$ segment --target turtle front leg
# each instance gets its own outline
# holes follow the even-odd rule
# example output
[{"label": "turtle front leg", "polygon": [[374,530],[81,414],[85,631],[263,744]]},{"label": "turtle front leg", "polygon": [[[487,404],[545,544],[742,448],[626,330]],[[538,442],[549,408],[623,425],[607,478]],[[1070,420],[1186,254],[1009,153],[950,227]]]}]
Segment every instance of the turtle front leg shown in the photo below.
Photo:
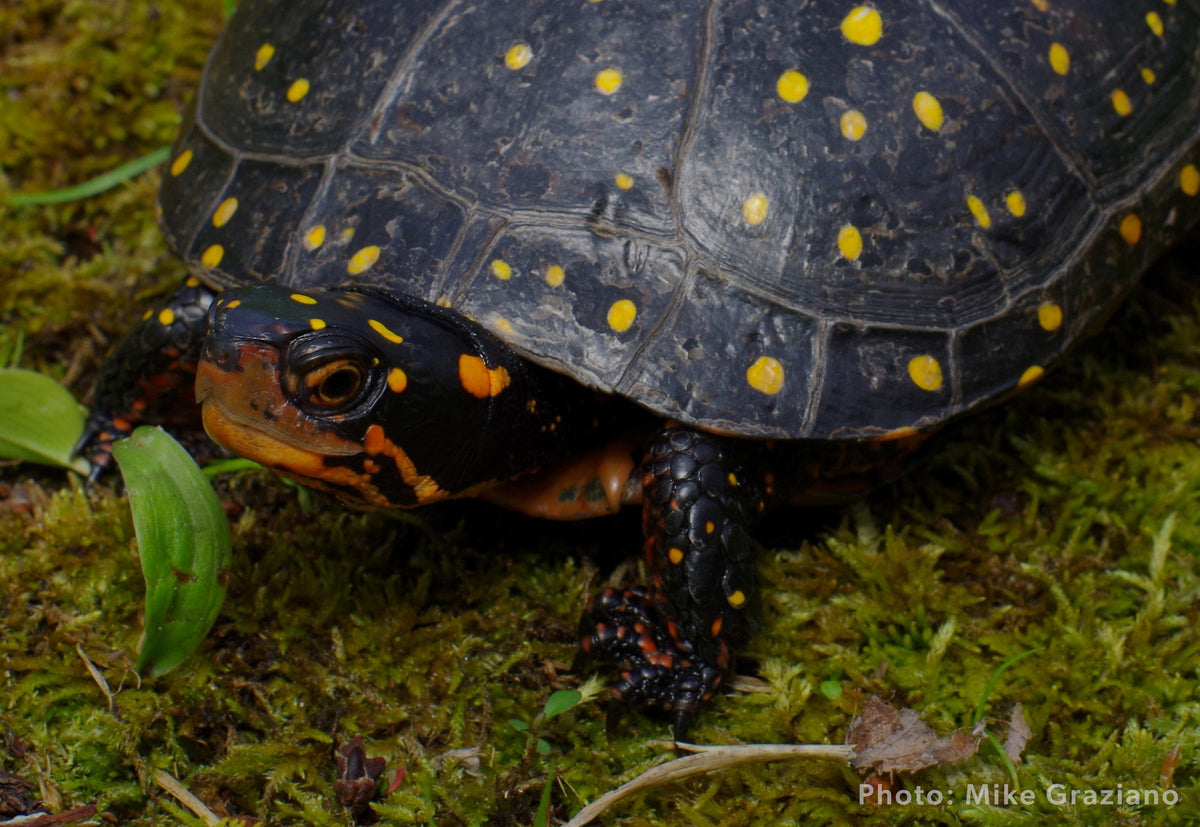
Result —
[{"label": "turtle front leg", "polygon": [[715,692],[730,661],[732,647],[743,641],[751,630],[750,608],[756,589],[754,546],[748,529],[759,513],[761,500],[754,486],[720,437],[689,429],[668,427],[658,432],[649,446],[642,470],[645,557],[652,585],[622,591],[608,590],[590,600],[581,623],[583,653],[615,665],[619,673],[611,716],[628,704],[641,704],[671,713],[676,740],[683,738],[697,708]]},{"label": "turtle front leg", "polygon": [[114,442],[129,435],[139,424],[166,424],[182,431],[199,432],[201,428],[194,397],[196,365],[207,329],[208,311],[215,293],[192,276],[162,306],[149,311],[102,365],[97,380],[92,408],[76,452],[84,454],[92,466],[91,478],[96,479],[112,462],[111,447]]}]

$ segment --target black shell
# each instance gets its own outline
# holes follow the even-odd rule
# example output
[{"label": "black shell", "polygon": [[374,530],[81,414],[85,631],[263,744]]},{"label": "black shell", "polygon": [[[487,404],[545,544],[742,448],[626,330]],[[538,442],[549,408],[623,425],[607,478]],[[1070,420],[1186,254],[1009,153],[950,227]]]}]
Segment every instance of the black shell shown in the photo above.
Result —
[{"label": "black shell", "polygon": [[1154,258],[1200,216],[1200,0],[876,0],[870,6],[832,0],[416,2],[381,0],[244,0],[212,54],[193,115],[180,137],[162,189],[163,224],[169,240],[202,278],[219,286],[271,280],[302,286],[371,283],[424,297],[476,319],[531,359],[684,422],[750,436],[854,438],[931,425],[1032,380],[1121,296]]}]

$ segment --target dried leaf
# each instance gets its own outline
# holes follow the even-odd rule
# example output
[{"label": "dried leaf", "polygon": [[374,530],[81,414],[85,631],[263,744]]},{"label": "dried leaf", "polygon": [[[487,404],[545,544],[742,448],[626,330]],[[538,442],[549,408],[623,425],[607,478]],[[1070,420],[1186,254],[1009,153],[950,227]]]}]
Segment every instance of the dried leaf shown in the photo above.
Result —
[{"label": "dried leaf", "polygon": [[1009,731],[1004,744],[1004,752],[1013,763],[1019,763],[1025,747],[1033,734],[1023,713],[1023,705],[1018,702],[1014,707],[1009,724]]},{"label": "dried leaf", "polygon": [[959,730],[942,739],[910,708],[899,710],[875,696],[870,696],[862,713],[853,721],[847,734],[847,742],[855,747],[855,757],[851,764],[858,769],[879,772],[900,772],[913,771],[936,765],[959,762],[975,755],[982,736]]}]

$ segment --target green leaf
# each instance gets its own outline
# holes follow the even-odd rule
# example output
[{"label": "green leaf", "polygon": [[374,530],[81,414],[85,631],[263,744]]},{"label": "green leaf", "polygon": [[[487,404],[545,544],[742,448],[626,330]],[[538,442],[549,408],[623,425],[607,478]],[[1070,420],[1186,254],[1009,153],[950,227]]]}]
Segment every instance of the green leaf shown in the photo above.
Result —
[{"label": "green leaf", "polygon": [[72,395],[51,377],[32,371],[17,369],[0,369],[0,457],[68,468],[82,474],[88,473],[88,464],[84,459],[72,456],[74,448],[84,429],[84,416],[81,408]]},{"label": "green leaf", "polygon": [[147,584],[144,634],[136,669],[152,678],[162,675],[183,661],[201,642],[217,616],[225,594],[225,580],[231,558],[231,540],[228,524],[215,492],[195,462],[179,444],[161,429],[141,427],[129,438],[114,444],[113,453],[118,461],[130,499],[143,573]]},{"label": "green leaf", "polygon": [[543,721],[548,720],[572,708],[580,703],[582,696],[578,690],[572,689],[555,691],[548,699],[543,710]]}]

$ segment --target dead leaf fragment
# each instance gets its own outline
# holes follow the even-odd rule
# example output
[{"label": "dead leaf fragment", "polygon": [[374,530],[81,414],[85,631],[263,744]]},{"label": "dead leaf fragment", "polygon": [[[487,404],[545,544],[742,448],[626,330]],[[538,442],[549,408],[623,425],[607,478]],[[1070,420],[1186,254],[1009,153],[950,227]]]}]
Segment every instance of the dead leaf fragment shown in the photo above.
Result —
[{"label": "dead leaf fragment", "polygon": [[880,772],[910,772],[932,766],[962,761],[974,755],[982,736],[959,730],[942,739],[911,708],[897,709],[875,696],[870,696],[861,714],[852,721],[845,741],[855,747],[855,756],[851,763],[856,769]]},{"label": "dead leaf fragment", "polygon": [[1023,713],[1023,706],[1019,701],[1014,707],[1009,724],[1009,730],[1004,745],[1004,752],[1013,763],[1020,763],[1024,749],[1033,734]]}]

